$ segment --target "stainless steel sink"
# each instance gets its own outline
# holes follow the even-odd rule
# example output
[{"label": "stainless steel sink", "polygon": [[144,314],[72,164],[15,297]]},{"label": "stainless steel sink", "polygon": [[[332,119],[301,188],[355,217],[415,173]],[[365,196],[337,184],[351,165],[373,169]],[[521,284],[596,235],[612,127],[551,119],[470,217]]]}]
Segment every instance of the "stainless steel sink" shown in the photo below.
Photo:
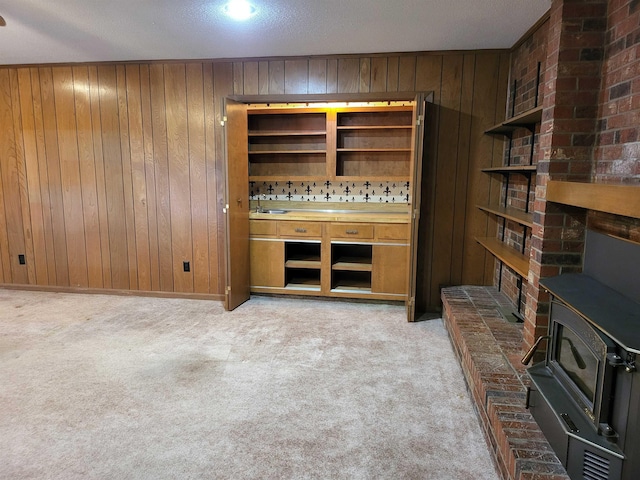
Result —
[{"label": "stainless steel sink", "polygon": [[262,213],[275,214],[284,214],[288,212],[287,210],[279,209],[269,209],[267,210],[266,210]]}]

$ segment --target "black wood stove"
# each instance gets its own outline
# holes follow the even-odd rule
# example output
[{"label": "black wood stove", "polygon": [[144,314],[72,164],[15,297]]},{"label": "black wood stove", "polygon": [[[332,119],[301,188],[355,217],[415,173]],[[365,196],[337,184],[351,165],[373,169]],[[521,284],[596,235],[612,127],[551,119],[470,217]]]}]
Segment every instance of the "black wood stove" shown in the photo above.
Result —
[{"label": "black wood stove", "polygon": [[531,384],[526,403],[572,480],[634,480],[640,478],[640,377],[636,370],[636,357],[640,349],[640,245],[588,230],[586,241],[583,273],[562,275],[541,280],[540,284],[552,295],[548,335],[540,338],[523,359],[523,363],[528,363],[541,339],[548,339],[545,360],[528,368]]}]

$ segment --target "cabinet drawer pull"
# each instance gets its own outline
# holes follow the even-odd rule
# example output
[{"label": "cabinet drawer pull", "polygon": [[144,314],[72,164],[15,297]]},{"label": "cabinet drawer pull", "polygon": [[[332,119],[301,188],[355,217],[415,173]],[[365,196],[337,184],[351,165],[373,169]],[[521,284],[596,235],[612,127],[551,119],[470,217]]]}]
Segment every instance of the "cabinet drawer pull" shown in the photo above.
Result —
[{"label": "cabinet drawer pull", "polygon": [[295,232],[298,233],[305,233],[307,232],[306,228],[295,228]]},{"label": "cabinet drawer pull", "polygon": [[345,234],[352,234],[352,235],[360,233],[357,231],[359,230],[346,230]]}]

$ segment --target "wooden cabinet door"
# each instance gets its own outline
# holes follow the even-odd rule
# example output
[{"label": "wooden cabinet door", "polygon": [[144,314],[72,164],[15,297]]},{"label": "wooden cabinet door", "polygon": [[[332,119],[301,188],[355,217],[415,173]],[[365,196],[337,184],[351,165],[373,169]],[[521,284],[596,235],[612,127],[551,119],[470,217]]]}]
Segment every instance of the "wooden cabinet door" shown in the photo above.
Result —
[{"label": "wooden cabinet door", "polygon": [[226,271],[225,306],[226,310],[232,310],[250,298],[250,260],[249,237],[249,194],[248,171],[248,125],[246,109],[246,105],[229,99],[225,99],[226,159],[225,167],[226,179]]},{"label": "wooden cabinet door", "polygon": [[371,289],[372,293],[406,294],[408,285],[408,274],[407,264],[409,247],[406,245],[373,245],[372,260],[372,266]]},{"label": "wooden cabinet door", "polygon": [[284,288],[285,284],[284,251],[285,242],[277,239],[261,238],[251,238],[250,243],[251,281],[251,287],[271,287]]},{"label": "wooden cabinet door", "polygon": [[412,144],[413,153],[413,157],[411,177],[412,185],[411,202],[411,224],[410,247],[407,251],[407,261],[409,269],[408,276],[408,297],[406,303],[407,320],[411,322],[415,320],[415,304],[417,277],[418,253],[418,237],[420,216],[421,194],[421,188],[424,135],[425,124],[426,98],[424,94],[418,94],[415,99],[414,116],[414,136]]}]

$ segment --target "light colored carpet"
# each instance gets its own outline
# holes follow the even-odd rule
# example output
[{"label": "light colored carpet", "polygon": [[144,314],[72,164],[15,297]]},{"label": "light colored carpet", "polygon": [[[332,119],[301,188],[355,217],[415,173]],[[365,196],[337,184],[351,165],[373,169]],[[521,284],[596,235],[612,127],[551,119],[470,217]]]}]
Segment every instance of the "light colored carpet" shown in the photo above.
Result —
[{"label": "light colored carpet", "polygon": [[204,301],[0,290],[0,479],[384,479],[491,480],[498,479],[447,335],[440,320],[406,323],[403,308],[399,306],[282,298],[255,297],[233,312],[224,312],[220,303]]}]

